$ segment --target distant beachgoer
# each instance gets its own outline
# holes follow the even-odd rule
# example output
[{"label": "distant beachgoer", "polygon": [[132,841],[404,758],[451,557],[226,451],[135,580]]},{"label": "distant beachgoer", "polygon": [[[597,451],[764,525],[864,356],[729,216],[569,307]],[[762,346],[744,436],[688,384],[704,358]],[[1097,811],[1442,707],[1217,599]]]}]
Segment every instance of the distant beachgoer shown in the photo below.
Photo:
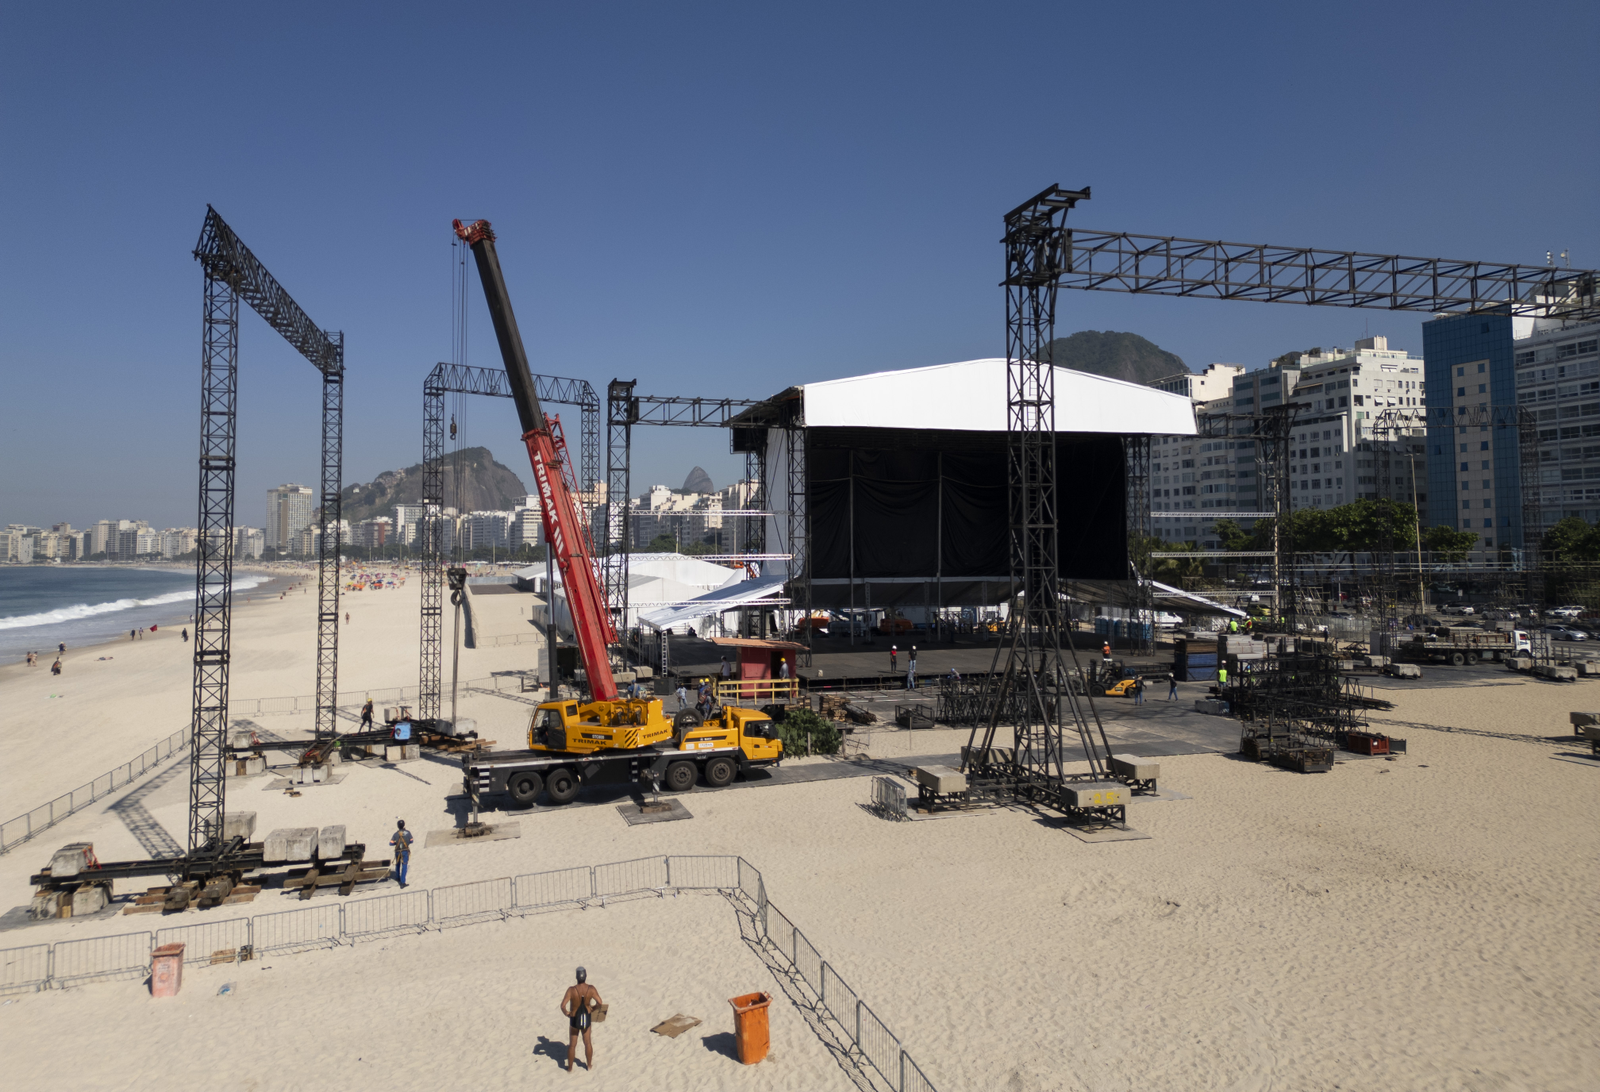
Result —
[{"label": "distant beachgoer", "polygon": [[593,1070],[593,1051],[591,1035],[592,1014],[603,1004],[596,988],[586,983],[587,973],[585,968],[580,966],[575,971],[576,985],[568,988],[561,1002],[560,1010],[569,1020],[570,1035],[566,1069],[571,1073],[575,1061],[577,1044],[580,1034],[584,1045],[586,1069]]},{"label": "distant beachgoer", "polygon": [[130,629],[130,641],[137,639],[137,629]]},{"label": "distant beachgoer", "polygon": [[30,651],[25,654],[25,661],[28,666],[33,667],[37,666],[36,661],[36,654]]},{"label": "distant beachgoer", "polygon": [[394,850],[394,873],[398,883],[403,889],[407,884],[407,873],[413,836],[405,827],[405,821],[401,818],[397,823],[397,828],[389,843]]},{"label": "distant beachgoer", "polygon": [[59,658],[54,661],[52,665],[51,671],[53,675],[60,675],[62,672],[62,665]]},{"label": "distant beachgoer", "polygon": [[188,638],[188,633],[187,628],[183,628],[181,632],[181,636],[183,641],[187,644]]},{"label": "distant beachgoer", "polygon": [[371,729],[373,722],[374,701],[369,698],[365,703],[361,712],[361,729]]},{"label": "distant beachgoer", "polygon": [[58,645],[58,652],[64,655],[66,650],[66,646],[64,642],[63,642]]}]

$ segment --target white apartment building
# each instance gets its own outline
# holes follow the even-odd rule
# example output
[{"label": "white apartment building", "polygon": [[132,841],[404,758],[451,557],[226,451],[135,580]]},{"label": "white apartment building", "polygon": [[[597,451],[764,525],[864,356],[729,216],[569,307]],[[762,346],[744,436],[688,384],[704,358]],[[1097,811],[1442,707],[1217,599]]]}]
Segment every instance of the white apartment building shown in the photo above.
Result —
[{"label": "white apartment building", "polygon": [[198,530],[194,528],[168,528],[161,532],[160,554],[163,558],[172,559],[188,554],[195,549],[198,541]]},{"label": "white apartment building", "polygon": [[287,550],[293,551],[292,541],[305,528],[311,524],[315,507],[315,491],[310,487],[294,484],[285,484],[268,490],[265,536],[266,544],[281,552]]},{"label": "white apartment building", "polygon": [[[1530,408],[1536,413],[1539,447],[1539,493],[1540,527],[1547,529],[1563,518],[1577,517],[1591,523],[1600,522],[1600,323],[1572,323],[1542,318],[1520,323],[1513,342],[1517,406]],[[1482,507],[1488,507],[1492,480],[1484,473],[1481,492],[1472,493],[1472,499],[1483,498]],[[1511,503],[1520,504],[1522,498],[1510,496],[1519,483],[1512,478],[1501,491]],[[1459,490],[1464,498],[1477,485],[1463,472]]]},{"label": "white apartment building", "polygon": [[[1401,350],[1390,350],[1384,336],[1358,340],[1354,349],[1301,357],[1298,380],[1288,401],[1298,409],[1292,426],[1290,499],[1294,508],[1331,508],[1358,500],[1392,499],[1400,502],[1426,504],[1424,361]],[[1387,416],[1393,428],[1373,430]]]},{"label": "white apartment building", "polygon": [[1212,363],[1201,373],[1184,372],[1153,381],[1149,385],[1159,390],[1180,394],[1197,403],[1203,403],[1231,397],[1234,380],[1248,370],[1243,365],[1223,363]]},{"label": "white apartment building", "polygon": [[0,562],[17,563],[31,563],[34,559],[34,536],[19,530],[8,529],[0,533]]},{"label": "white apartment building", "polygon": [[352,529],[351,545],[365,549],[380,549],[393,541],[394,525],[391,517],[381,516],[357,522]]},{"label": "white apartment building", "polygon": [[[1289,355],[1258,371],[1232,373],[1231,397],[1212,399],[1196,407],[1198,412],[1251,414],[1287,404],[1295,409],[1291,430],[1289,499],[1293,508],[1332,508],[1360,499],[1389,498],[1426,505],[1425,423],[1423,361],[1401,350],[1391,350],[1382,336],[1359,340],[1354,348]],[[1221,547],[1214,537],[1214,513],[1263,511],[1269,502],[1254,441],[1233,438],[1152,437],[1151,512],[1193,513],[1193,520],[1154,519],[1151,525],[1156,536],[1175,541],[1195,541],[1208,550]],[[1373,433],[1387,410],[1397,429]],[[1171,384],[1181,377],[1158,381]]]}]

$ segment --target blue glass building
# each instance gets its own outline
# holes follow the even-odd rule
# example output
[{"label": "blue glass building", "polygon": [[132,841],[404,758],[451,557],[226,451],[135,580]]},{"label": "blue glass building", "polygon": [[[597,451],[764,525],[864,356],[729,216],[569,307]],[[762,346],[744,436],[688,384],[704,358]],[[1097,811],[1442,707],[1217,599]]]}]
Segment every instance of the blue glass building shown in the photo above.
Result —
[{"label": "blue glass building", "polygon": [[[1514,367],[1513,324],[1509,314],[1473,314],[1439,317],[1423,324],[1427,414],[1428,482],[1427,525],[1448,525],[1480,535],[1479,547],[1489,549],[1523,547],[1521,471],[1516,416],[1517,399]],[[1457,421],[1474,416],[1480,423],[1468,425]]]}]

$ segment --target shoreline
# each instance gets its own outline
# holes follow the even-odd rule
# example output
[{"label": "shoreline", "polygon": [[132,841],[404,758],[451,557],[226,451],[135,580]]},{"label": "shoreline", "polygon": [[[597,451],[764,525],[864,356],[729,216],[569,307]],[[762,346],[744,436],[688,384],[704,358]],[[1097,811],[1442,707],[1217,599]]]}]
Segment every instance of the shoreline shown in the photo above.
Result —
[{"label": "shoreline", "polygon": [[[253,566],[248,568],[234,567],[235,578],[242,572],[266,573],[268,577],[262,584],[234,591],[233,604],[235,609],[267,598],[282,587],[289,574]],[[193,626],[192,599],[148,607],[129,607],[118,613],[131,613],[141,611],[157,611],[163,615],[152,624],[169,629]],[[125,631],[119,630],[115,635],[67,644],[67,653],[97,650],[130,642]],[[57,648],[62,642],[58,633],[55,639],[47,641],[21,637],[16,640],[30,644],[39,657],[39,667],[47,670],[50,662],[58,655]],[[5,678],[5,669],[14,666],[27,670],[25,659],[28,649],[20,644],[15,652],[9,647],[12,642],[0,636],[6,646],[2,654],[7,658],[0,665],[0,678]],[[17,630],[46,630],[65,623],[41,623],[36,626],[22,627]],[[192,575],[193,569],[188,570],[180,570]],[[128,627],[149,629],[149,624],[142,627]],[[108,563],[93,563],[102,567]]]}]

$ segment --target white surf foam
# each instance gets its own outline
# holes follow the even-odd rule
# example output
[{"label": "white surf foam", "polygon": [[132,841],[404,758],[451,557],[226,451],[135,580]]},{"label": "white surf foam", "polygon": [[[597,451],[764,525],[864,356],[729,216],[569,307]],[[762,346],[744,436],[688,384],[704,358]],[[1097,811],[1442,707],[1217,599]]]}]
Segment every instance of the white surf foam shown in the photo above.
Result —
[{"label": "white surf foam", "polygon": [[[0,618],[0,630],[59,624],[136,608],[183,602],[195,598],[192,589],[142,599],[126,598],[96,604],[82,603],[38,613]],[[231,584],[234,591],[248,590],[270,580],[269,576],[253,574],[236,578]]]}]

